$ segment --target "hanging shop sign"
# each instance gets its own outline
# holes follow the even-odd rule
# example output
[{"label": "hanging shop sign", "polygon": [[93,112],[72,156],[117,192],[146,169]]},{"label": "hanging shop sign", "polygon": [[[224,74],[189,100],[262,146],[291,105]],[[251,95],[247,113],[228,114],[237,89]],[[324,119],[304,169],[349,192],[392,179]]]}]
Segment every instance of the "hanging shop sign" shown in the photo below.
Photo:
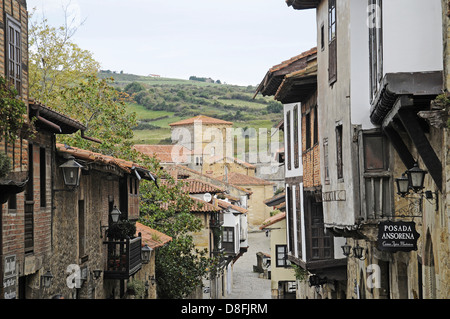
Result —
[{"label": "hanging shop sign", "polygon": [[378,237],[377,243],[379,250],[394,252],[399,251],[408,251],[417,250],[417,242],[420,235],[416,230],[416,226],[414,222],[405,222],[401,221],[397,222],[389,221],[379,222]]}]

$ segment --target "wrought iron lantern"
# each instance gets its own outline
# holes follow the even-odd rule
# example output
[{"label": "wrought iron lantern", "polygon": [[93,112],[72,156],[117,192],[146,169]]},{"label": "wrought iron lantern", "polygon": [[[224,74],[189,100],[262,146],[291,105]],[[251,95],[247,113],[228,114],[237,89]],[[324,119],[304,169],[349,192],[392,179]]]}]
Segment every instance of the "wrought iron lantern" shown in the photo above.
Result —
[{"label": "wrought iron lantern", "polygon": [[353,257],[364,261],[365,257],[363,257],[364,247],[361,246],[357,243],[355,247],[352,248],[352,246],[347,244],[347,242],[346,241],[345,245],[341,246],[343,253],[346,257],[350,257],[351,253],[352,250],[353,252]]},{"label": "wrought iron lantern", "polygon": [[114,206],[112,211],[110,213],[111,219],[113,223],[117,223],[121,214],[121,211],[116,207],[118,206]]},{"label": "wrought iron lantern", "polygon": [[146,243],[141,249],[141,256],[142,262],[146,264],[149,263],[151,255],[152,249]]},{"label": "wrought iron lantern", "polygon": [[350,256],[351,246],[347,244],[347,240],[345,244],[346,245],[341,246],[342,250],[343,250],[343,254],[347,257],[349,257]]},{"label": "wrought iron lantern", "polygon": [[51,273],[49,269],[45,274],[41,276],[41,285],[45,288],[49,288],[51,285],[54,277]]},{"label": "wrought iron lantern", "polygon": [[405,197],[409,192],[409,180],[406,174],[402,174],[402,177],[398,178],[396,178],[397,189],[398,191],[397,193],[403,197]]},{"label": "wrought iron lantern", "polygon": [[73,157],[70,157],[67,162],[59,166],[62,170],[64,179],[64,184],[67,186],[75,187],[79,186],[80,179],[81,175],[81,170],[83,166],[77,162],[75,160]]},{"label": "wrought iron lantern", "polygon": [[420,191],[424,188],[424,180],[425,176],[427,173],[427,171],[423,170],[418,167],[417,163],[415,163],[413,168],[410,169],[406,171],[407,177],[408,175],[409,187],[416,193]]},{"label": "wrought iron lantern", "polygon": [[362,247],[357,244],[357,246],[353,248],[353,254],[355,258],[360,259],[364,259],[363,256],[363,254],[364,248]]}]

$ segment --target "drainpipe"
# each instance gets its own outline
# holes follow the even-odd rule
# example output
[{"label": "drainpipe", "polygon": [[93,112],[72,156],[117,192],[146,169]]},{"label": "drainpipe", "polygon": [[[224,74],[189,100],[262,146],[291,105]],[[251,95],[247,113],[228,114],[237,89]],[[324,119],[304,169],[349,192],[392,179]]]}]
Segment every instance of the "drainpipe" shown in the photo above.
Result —
[{"label": "drainpipe", "polygon": [[43,123],[48,126],[52,127],[54,129],[59,133],[62,133],[61,127],[54,123],[40,116],[40,113],[38,108],[36,116],[37,120]]}]

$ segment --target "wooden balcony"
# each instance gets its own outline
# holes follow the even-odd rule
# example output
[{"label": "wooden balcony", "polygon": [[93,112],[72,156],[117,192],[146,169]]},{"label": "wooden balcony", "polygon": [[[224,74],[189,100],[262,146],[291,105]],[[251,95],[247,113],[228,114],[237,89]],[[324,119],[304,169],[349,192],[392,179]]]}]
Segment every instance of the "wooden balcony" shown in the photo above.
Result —
[{"label": "wooden balcony", "polygon": [[141,256],[141,245],[142,241],[141,237],[135,237],[137,238],[111,241],[104,241],[104,244],[107,245],[107,253],[108,251],[107,261],[104,273],[104,278],[109,279],[127,279],[141,269],[142,265]]}]

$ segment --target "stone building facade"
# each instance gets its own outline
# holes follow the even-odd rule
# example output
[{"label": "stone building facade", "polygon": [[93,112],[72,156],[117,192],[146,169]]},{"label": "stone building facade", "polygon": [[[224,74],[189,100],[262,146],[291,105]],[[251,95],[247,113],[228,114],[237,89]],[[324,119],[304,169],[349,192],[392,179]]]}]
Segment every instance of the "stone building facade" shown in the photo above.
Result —
[{"label": "stone building facade", "polygon": [[[286,0],[287,4],[298,10],[317,9],[318,44],[323,49],[319,55],[319,112],[325,107],[332,109],[321,118],[321,152],[328,146],[334,153],[338,146],[337,141],[342,142],[342,153],[331,154],[339,165],[329,165],[335,175],[344,179],[346,187],[350,179],[354,191],[331,207],[325,205],[327,230],[346,238],[346,245],[352,248],[361,247],[362,257],[357,259],[352,251],[348,257],[346,298],[404,299],[423,298],[429,299],[448,298],[449,274],[448,155],[448,105],[433,100],[448,89],[448,1],[392,1],[370,0],[365,2],[327,0],[319,1]],[[387,221],[396,225],[413,222],[417,246],[403,251],[387,248],[379,243],[382,233],[378,227]],[[423,189],[403,197],[397,195],[395,180],[415,165],[427,171]],[[344,140],[331,138],[325,143],[326,135],[341,135]],[[333,125],[342,123],[342,131],[332,132]],[[322,183],[325,179],[323,161],[321,165]],[[346,175],[355,166],[358,170]],[[350,112],[342,111],[348,104]],[[345,207],[345,200],[352,206]],[[343,122],[337,121],[340,115]]]},{"label": "stone building facade", "polygon": [[[81,124],[29,99],[28,84],[28,15],[26,1],[0,1],[0,75],[17,90],[19,97],[26,105],[25,123],[15,142],[8,142],[2,137],[0,141],[0,149],[5,152],[10,161],[11,171],[0,182],[1,197],[0,210],[0,283],[0,298],[39,298],[43,296],[41,277],[46,271],[50,262],[52,242],[51,237],[53,194],[52,190],[53,182],[51,173],[54,169],[55,143],[55,134],[70,134],[84,128]],[[33,128],[29,125],[33,120]],[[36,130],[30,135],[32,129]]]},{"label": "stone building facade", "polygon": [[[54,170],[54,208],[52,222],[52,257],[48,266],[54,276],[52,286],[46,290],[45,297],[61,295],[66,299],[107,299],[122,298],[126,297],[127,285],[133,276],[137,274],[142,268],[141,254],[142,240],[138,232],[128,233],[129,239],[120,239],[112,236],[112,230],[115,223],[112,218],[112,212],[117,209],[120,211],[119,222],[125,225],[135,225],[139,215],[139,178],[152,180],[152,175],[147,170],[132,162],[73,147],[57,144],[58,155],[55,160],[60,165],[72,156],[83,167],[78,188],[69,188],[64,185],[63,172],[59,170]],[[98,277],[94,276],[97,269],[102,274]]]},{"label": "stone building facade", "polygon": [[[299,266],[306,273],[305,280],[297,281],[297,298],[342,298],[346,289],[346,261],[338,247],[338,240],[325,231],[324,224],[321,170],[324,169],[329,174],[328,167],[321,165],[320,155],[319,122],[320,124],[317,85],[317,49],[313,48],[271,68],[260,85],[258,90],[264,95],[273,95],[275,99],[283,103],[285,117],[284,121],[286,160],[286,193],[287,231],[289,260]],[[316,286],[322,286],[328,282],[333,284],[332,289],[315,289]]]}]

